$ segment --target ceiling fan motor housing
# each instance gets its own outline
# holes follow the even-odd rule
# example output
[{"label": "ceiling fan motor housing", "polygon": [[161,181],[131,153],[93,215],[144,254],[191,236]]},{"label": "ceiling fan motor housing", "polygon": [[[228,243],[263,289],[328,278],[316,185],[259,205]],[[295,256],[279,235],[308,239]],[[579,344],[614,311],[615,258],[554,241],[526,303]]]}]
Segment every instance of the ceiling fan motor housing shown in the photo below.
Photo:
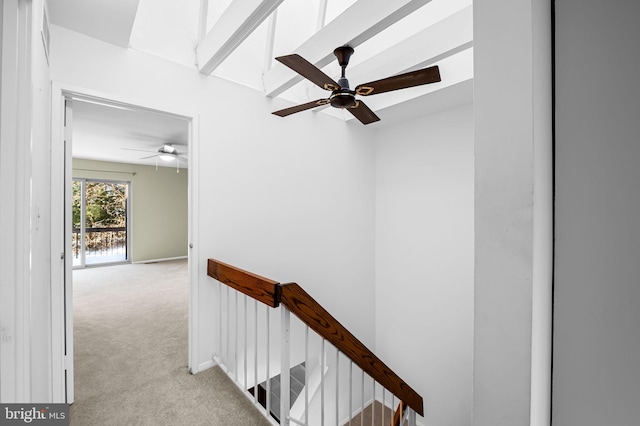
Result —
[{"label": "ceiling fan motor housing", "polygon": [[355,98],[356,92],[347,87],[337,90],[333,91],[330,97],[330,103],[333,107],[340,108],[351,108],[356,106],[357,102]]},{"label": "ceiling fan motor housing", "polygon": [[172,146],[168,144],[166,144],[161,147],[161,148],[158,149],[158,153],[162,154],[166,154],[177,155],[178,153],[176,149]]}]

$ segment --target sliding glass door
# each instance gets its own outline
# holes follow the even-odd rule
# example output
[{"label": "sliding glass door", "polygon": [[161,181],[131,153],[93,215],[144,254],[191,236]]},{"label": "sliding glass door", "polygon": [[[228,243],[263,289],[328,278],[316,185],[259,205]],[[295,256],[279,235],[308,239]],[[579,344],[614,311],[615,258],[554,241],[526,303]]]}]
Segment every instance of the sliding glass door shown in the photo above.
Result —
[{"label": "sliding glass door", "polygon": [[93,265],[129,261],[130,241],[128,237],[129,213],[129,182],[82,179],[74,179],[72,190],[72,211],[73,231],[72,240],[73,262],[74,267],[83,267]]}]

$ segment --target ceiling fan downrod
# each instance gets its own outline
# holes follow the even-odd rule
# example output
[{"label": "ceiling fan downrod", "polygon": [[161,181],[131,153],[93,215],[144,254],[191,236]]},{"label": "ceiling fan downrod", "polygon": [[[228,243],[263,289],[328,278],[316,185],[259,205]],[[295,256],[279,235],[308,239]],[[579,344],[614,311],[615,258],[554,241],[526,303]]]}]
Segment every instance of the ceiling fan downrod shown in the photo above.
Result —
[{"label": "ceiling fan downrod", "polygon": [[355,98],[356,92],[349,88],[349,82],[346,76],[346,67],[347,67],[351,56],[354,52],[353,48],[349,46],[340,46],[334,50],[334,54],[336,57],[341,68],[341,76],[338,82],[340,88],[333,91],[329,99],[330,104],[334,107],[339,108],[354,108],[358,103]]}]

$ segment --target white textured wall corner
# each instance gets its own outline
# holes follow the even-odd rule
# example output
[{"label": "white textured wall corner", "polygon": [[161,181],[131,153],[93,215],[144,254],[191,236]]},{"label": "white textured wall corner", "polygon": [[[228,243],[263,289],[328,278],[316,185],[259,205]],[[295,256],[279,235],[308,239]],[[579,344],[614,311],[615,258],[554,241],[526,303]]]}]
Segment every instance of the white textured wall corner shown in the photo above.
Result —
[{"label": "white textured wall corner", "polygon": [[376,137],[376,351],[383,360],[424,397],[425,406],[424,424],[471,424],[473,317],[473,212],[474,189],[473,166],[473,106],[469,104],[379,130]]}]

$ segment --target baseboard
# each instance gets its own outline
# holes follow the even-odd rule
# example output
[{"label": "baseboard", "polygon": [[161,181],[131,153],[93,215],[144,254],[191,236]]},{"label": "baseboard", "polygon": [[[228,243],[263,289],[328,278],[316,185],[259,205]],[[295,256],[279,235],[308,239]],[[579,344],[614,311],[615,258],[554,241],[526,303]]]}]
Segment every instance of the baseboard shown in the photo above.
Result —
[{"label": "baseboard", "polygon": [[166,258],[152,259],[144,260],[133,262],[131,263],[136,264],[141,264],[154,263],[168,261],[186,259],[189,257],[187,256],[179,256],[177,257]]},{"label": "baseboard", "polygon": [[203,362],[198,365],[198,372],[201,372],[211,368],[217,365],[217,363],[216,362],[212,360],[208,360],[208,361]]}]

